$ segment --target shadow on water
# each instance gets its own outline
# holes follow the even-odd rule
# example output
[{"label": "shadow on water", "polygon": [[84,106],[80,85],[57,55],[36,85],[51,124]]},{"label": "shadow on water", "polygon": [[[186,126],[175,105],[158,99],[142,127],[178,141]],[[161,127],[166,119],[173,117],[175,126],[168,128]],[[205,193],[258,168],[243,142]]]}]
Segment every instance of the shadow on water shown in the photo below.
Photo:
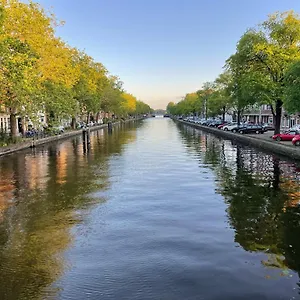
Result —
[{"label": "shadow on water", "polygon": [[6,157],[0,158],[0,270],[1,274],[0,287],[0,294],[2,299],[45,299],[45,288],[57,280],[65,271],[68,263],[62,254],[72,243],[72,227],[84,220],[86,210],[106,200],[100,196],[96,198],[88,196],[95,190],[106,190],[109,186],[109,160],[112,155],[121,155],[125,145],[135,140],[136,128],[144,125],[136,122],[114,126],[112,134],[108,134],[107,130],[100,130],[92,133],[88,151],[84,149],[81,137],[23,152]]},{"label": "shadow on water", "polygon": [[283,161],[274,155],[262,153],[250,148],[228,141],[181,124],[176,125],[189,152],[199,157],[199,161],[207,164],[214,173],[217,186],[217,192],[223,196],[227,205],[227,213],[230,226],[234,229],[236,242],[245,250],[251,252],[264,253],[266,258],[260,262],[267,268],[279,270],[281,276],[291,277],[291,270],[300,274],[300,187],[300,169],[296,162]]}]

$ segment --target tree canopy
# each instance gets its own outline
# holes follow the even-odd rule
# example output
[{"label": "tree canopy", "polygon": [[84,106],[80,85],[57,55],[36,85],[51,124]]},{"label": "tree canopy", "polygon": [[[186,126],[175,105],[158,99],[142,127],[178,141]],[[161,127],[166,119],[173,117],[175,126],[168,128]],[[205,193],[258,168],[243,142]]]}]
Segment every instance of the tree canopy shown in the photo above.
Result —
[{"label": "tree canopy", "polygon": [[85,116],[89,119],[93,115],[97,114],[101,111],[106,113],[117,114],[124,116],[147,112],[152,109],[147,105],[122,89],[122,83],[117,76],[111,75],[105,67],[81,50],[71,47],[55,34],[56,27],[63,25],[52,12],[47,11],[39,4],[33,2],[25,3],[18,0],[0,0],[0,50],[1,62],[0,66],[1,100],[0,104],[8,109],[11,117],[11,133],[14,137],[17,133],[16,126],[16,116],[25,116],[34,118],[39,110],[58,119],[63,118],[67,119]]},{"label": "tree canopy", "polygon": [[[293,113],[300,111],[299,91],[300,62],[300,19],[299,15],[292,11],[282,12],[278,12],[269,16],[267,20],[261,24],[246,31],[239,40],[236,47],[236,52],[227,59],[225,65],[225,70],[209,87],[206,82],[198,92],[199,99],[205,100],[201,110],[202,115],[214,116],[223,114],[229,110],[242,114],[245,109],[254,105],[268,104],[271,108],[275,122],[275,132],[279,132],[281,123],[282,109],[285,108],[288,112]],[[167,109],[178,114],[194,114],[194,105],[184,99],[178,103]]]}]

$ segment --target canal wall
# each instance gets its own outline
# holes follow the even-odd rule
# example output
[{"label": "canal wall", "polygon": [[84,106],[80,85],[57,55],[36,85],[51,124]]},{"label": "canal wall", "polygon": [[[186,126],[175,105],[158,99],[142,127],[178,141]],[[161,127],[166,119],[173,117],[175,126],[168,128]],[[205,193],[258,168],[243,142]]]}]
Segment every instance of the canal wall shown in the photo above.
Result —
[{"label": "canal wall", "polygon": [[230,139],[248,146],[255,147],[268,152],[271,152],[287,157],[297,160],[300,160],[300,149],[294,146],[286,145],[277,142],[269,138],[270,139],[259,138],[251,135],[251,136],[244,134],[234,133],[222,130],[216,128],[210,127],[205,126],[180,120],[173,119],[174,121],[185,124],[189,126],[203,130],[203,131],[211,133],[226,139]]},{"label": "canal wall", "polygon": [[[4,147],[0,147],[0,156],[8,155],[9,154],[26,149],[27,149],[33,146],[35,147],[49,143],[73,137],[82,134],[82,129],[77,129],[79,130],[70,131],[62,133],[57,135],[39,139],[36,139],[28,138],[28,141],[22,142],[16,144],[12,144]],[[90,131],[96,131],[100,129],[107,128],[109,124],[103,124],[97,126],[89,127]],[[142,118],[138,119],[128,119],[123,121],[119,121],[112,124],[114,125],[118,125],[116,124],[124,123],[141,120]]]}]

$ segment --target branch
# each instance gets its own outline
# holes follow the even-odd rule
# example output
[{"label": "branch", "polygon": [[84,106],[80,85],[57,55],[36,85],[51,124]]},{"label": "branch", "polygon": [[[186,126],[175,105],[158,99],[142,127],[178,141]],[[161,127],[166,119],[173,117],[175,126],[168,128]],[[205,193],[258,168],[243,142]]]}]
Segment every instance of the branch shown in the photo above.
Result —
[{"label": "branch", "polygon": [[274,74],[271,68],[259,55],[255,55],[255,57],[259,59],[261,63],[265,65],[267,68],[274,82],[277,82],[277,79],[276,79]]}]

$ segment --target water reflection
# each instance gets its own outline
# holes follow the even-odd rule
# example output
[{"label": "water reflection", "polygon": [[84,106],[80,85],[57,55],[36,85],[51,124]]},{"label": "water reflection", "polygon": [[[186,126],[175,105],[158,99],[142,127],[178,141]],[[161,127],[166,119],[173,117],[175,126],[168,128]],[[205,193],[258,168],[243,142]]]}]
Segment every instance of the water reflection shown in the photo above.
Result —
[{"label": "water reflection", "polygon": [[199,157],[201,164],[205,163],[216,173],[217,193],[221,194],[228,206],[227,211],[229,222],[235,232],[235,241],[247,251],[266,253],[265,259],[260,262],[267,268],[277,268],[280,276],[292,276],[289,270],[300,272],[300,204],[300,189],[299,182],[300,176],[298,164],[281,160],[275,155],[262,153],[248,147],[240,145],[228,140],[224,140],[189,127],[178,124],[177,126],[189,150]]},{"label": "water reflection", "polygon": [[104,129],[92,134],[88,151],[84,150],[80,136],[67,141],[23,152],[0,159],[0,294],[3,299],[118,299],[250,299],[285,299],[287,295],[295,295],[295,285],[298,280],[299,264],[299,169],[297,165],[280,159],[182,125],[177,126],[170,120],[156,118],[140,124],[121,124],[109,133]]},{"label": "water reflection", "polygon": [[110,184],[109,179],[109,161],[111,156],[121,154],[126,144],[134,141],[136,137],[135,125],[126,125],[122,124],[114,129],[113,133],[109,136],[106,130],[101,130],[91,134],[91,142],[88,154],[83,150],[81,137],[77,137],[71,140],[26,151],[6,157],[0,158],[0,270],[1,274],[0,287],[0,292],[2,299],[44,299],[47,287],[57,280],[66,269],[68,263],[63,255],[63,251],[70,246],[72,240],[71,227],[84,219],[84,210],[98,203],[105,201],[103,197],[90,198],[90,192],[108,189]]}]

